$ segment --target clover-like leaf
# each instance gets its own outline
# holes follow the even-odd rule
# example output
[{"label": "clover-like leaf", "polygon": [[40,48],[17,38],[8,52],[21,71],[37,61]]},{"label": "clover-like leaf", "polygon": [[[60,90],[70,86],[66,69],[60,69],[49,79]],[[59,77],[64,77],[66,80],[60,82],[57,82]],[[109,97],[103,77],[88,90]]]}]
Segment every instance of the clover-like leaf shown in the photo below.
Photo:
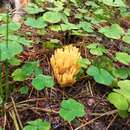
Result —
[{"label": "clover-like leaf", "polygon": [[119,116],[123,118],[127,118],[129,114],[128,112],[130,111],[127,110],[118,110],[118,112]]},{"label": "clover-like leaf", "polygon": [[[21,25],[20,23],[19,23],[12,22],[8,23],[8,33],[11,33],[16,31],[20,29]],[[6,35],[7,29],[7,24],[1,24],[0,29],[0,31],[1,29],[0,34],[5,35]]]},{"label": "clover-like leaf", "polygon": [[20,88],[19,91],[21,94],[28,94],[29,88],[26,86],[24,86]]},{"label": "clover-like leaf", "polygon": [[122,87],[130,88],[130,80],[123,80],[118,82],[118,86],[121,88]]},{"label": "clover-like leaf", "polygon": [[122,52],[117,52],[116,55],[116,59],[120,62],[126,65],[129,65],[130,63],[130,55],[126,54],[128,53]]},{"label": "clover-like leaf", "polygon": [[25,24],[34,28],[42,29],[47,25],[43,19],[42,17],[37,18],[39,19],[31,18],[30,17],[26,19],[28,20],[25,21]]},{"label": "clover-like leaf", "polygon": [[89,33],[92,33],[93,32],[93,28],[91,24],[92,23],[86,22],[80,22],[79,25],[83,30]]},{"label": "clover-like leaf", "polygon": [[13,79],[16,81],[24,81],[27,77],[27,76],[22,69],[16,69],[12,74]]},{"label": "clover-like leaf", "polygon": [[79,62],[82,68],[87,68],[90,63],[91,65],[91,62],[86,58],[81,58]]},{"label": "clover-like leaf", "polygon": [[12,74],[14,80],[16,81],[20,81],[27,80],[25,79],[33,74],[36,76],[42,74],[42,71],[40,67],[39,66],[38,62],[34,61],[36,62],[26,62],[22,67],[15,70]]},{"label": "clover-like leaf", "polygon": [[90,51],[91,54],[100,56],[107,52],[107,51],[104,46],[99,44],[100,43],[94,43],[90,44],[86,47],[91,50]]},{"label": "clover-like leaf", "polygon": [[119,85],[120,89],[114,89],[115,92],[119,93],[125,97],[130,104],[130,93],[129,95],[130,89],[130,80],[123,80],[118,82],[118,87]]},{"label": "clover-like leaf", "polygon": [[126,7],[126,6],[123,0],[98,0],[109,6],[122,7]]},{"label": "clover-like leaf", "polygon": [[125,35],[122,40],[127,43],[130,44],[130,35]]},{"label": "clover-like leaf", "polygon": [[22,37],[18,35],[9,35],[8,39],[11,41],[14,41],[23,45],[30,46],[32,42],[31,40],[28,40],[24,37]]},{"label": "clover-like leaf", "polygon": [[32,81],[32,85],[33,85],[35,89],[40,90],[44,89],[45,87],[49,88],[53,88],[54,84],[54,81],[52,77],[48,75],[44,75],[40,74],[41,75],[37,75]]},{"label": "clover-like leaf", "polygon": [[28,76],[32,74],[33,72],[37,75],[36,71],[37,73],[37,69],[39,69],[39,73],[37,74],[42,74],[42,70],[41,70],[37,61],[33,61],[35,62],[26,62],[22,67],[23,72],[27,73],[26,74],[27,76],[28,74]]},{"label": "clover-like leaf", "polygon": [[48,22],[51,23],[57,23],[61,21],[62,17],[61,13],[60,12],[48,11],[49,12],[45,12],[43,15],[43,19]]},{"label": "clover-like leaf", "polygon": [[95,66],[90,66],[87,71],[88,75],[92,76],[96,82],[102,84],[107,85],[111,85],[114,80],[114,78],[107,70],[100,68],[99,68]]},{"label": "clover-like leaf", "polygon": [[27,9],[25,9],[28,14],[37,14],[44,11],[43,9],[39,7],[35,4],[34,3],[30,3],[26,8]]},{"label": "clover-like leaf", "polygon": [[99,31],[101,33],[105,35],[106,37],[114,39],[120,39],[121,37],[124,33],[123,27],[122,29],[118,24],[112,24],[109,28],[109,26],[101,28]]},{"label": "clover-like leaf", "polygon": [[12,65],[20,65],[20,61],[21,62],[18,58],[15,57],[13,57],[7,61]]},{"label": "clover-like leaf", "polygon": [[76,30],[79,29],[79,26],[75,24],[69,23],[64,23],[66,24],[61,24],[61,27],[62,31],[72,30]]},{"label": "clover-like leaf", "polygon": [[4,42],[0,43],[0,52],[1,56],[0,54],[0,60],[2,61],[13,58],[15,55],[20,54],[23,50],[22,46],[16,42],[14,41],[8,41],[8,45],[7,46],[6,42]]},{"label": "clover-like leaf", "polygon": [[117,109],[122,110],[128,110],[128,103],[126,98],[120,94],[119,93],[111,92],[108,96],[107,98],[110,103],[114,105]]},{"label": "clover-like leaf", "polygon": [[121,79],[126,79],[128,76],[128,69],[126,67],[122,67],[118,69],[117,68],[115,75],[117,77]]},{"label": "clover-like leaf", "polygon": [[67,121],[71,121],[75,119],[77,117],[81,117],[85,115],[85,110],[83,109],[85,109],[84,105],[80,103],[73,99],[69,99],[67,100],[63,100],[61,104],[61,107],[59,113],[62,118]]},{"label": "clover-like leaf", "polygon": [[51,127],[50,123],[46,121],[42,121],[41,119],[37,119],[37,120],[27,122],[27,125],[22,129],[25,130],[50,130],[51,128]]}]

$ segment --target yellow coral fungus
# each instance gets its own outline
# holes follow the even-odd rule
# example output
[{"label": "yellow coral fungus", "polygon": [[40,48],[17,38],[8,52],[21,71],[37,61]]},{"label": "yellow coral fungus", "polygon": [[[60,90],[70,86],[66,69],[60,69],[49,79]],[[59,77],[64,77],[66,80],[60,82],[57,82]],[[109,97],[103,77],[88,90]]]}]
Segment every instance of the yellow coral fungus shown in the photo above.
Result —
[{"label": "yellow coral fungus", "polygon": [[80,54],[79,49],[71,45],[67,45],[69,46],[64,46],[63,48],[55,50],[54,55],[52,55],[51,59],[50,59],[54,74],[59,84],[63,86],[72,85],[76,80],[76,76],[77,74],[80,70],[80,66],[79,61],[81,57]]}]

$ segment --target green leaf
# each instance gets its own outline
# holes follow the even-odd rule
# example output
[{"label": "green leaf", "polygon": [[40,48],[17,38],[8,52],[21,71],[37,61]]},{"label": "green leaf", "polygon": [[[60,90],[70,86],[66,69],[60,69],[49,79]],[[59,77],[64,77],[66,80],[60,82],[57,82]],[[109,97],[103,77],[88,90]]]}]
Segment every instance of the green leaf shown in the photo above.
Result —
[{"label": "green leaf", "polygon": [[37,120],[27,122],[27,124],[24,128],[23,130],[50,130],[51,128],[51,127],[50,123],[46,121],[42,121],[41,119],[37,119]]},{"label": "green leaf", "polygon": [[99,1],[104,3],[105,4],[109,6],[122,7],[126,7],[126,6],[123,0],[99,0]]},{"label": "green leaf", "polygon": [[19,81],[23,81],[24,80],[29,76],[33,74],[36,76],[43,73],[42,72],[42,71],[40,67],[39,68],[39,63],[36,61],[32,62],[27,62],[20,68],[22,69],[16,69],[12,74],[12,75],[14,79],[14,80]]},{"label": "green leaf", "polygon": [[127,110],[118,110],[118,114],[119,112],[120,117],[125,118],[127,118],[129,113],[128,112]]},{"label": "green leaf", "polygon": [[123,28],[119,27],[121,26],[117,24],[112,24],[110,27],[106,26],[108,27],[104,27],[99,30],[99,32],[105,35],[106,37],[114,39],[120,39],[121,37],[124,33],[124,32]]},{"label": "green leaf", "polygon": [[35,61],[31,62],[26,62],[22,67],[23,72],[28,76],[32,75],[34,73],[36,75],[42,74],[42,71],[40,67],[39,66],[39,62]]},{"label": "green leaf", "polygon": [[100,56],[107,52],[107,51],[104,46],[99,44],[100,43],[91,43],[93,44],[89,44],[87,47],[89,50],[90,48],[90,53],[94,55]]},{"label": "green leaf", "polygon": [[8,62],[12,65],[20,65],[20,60],[15,57],[12,57],[11,60],[10,58]]},{"label": "green leaf", "polygon": [[116,55],[116,59],[120,62],[126,65],[129,65],[130,63],[130,55],[126,54],[128,53],[122,52],[117,52]]},{"label": "green leaf", "polygon": [[130,88],[130,80],[123,80],[118,82],[118,86],[121,88],[126,87],[126,88]]},{"label": "green leaf", "polygon": [[89,33],[92,33],[93,32],[93,28],[91,24],[92,23],[86,22],[80,22],[79,24],[79,28],[80,27],[85,31]]},{"label": "green leaf", "polygon": [[35,77],[32,81],[32,85],[33,85],[35,89],[40,90],[44,89],[45,87],[49,88],[53,88],[54,84],[54,81],[52,77],[47,75],[39,75]]},{"label": "green leaf", "polygon": [[52,25],[48,27],[53,31],[58,31],[56,32],[61,31],[61,26],[59,25]]},{"label": "green leaf", "polygon": [[29,88],[26,86],[22,87],[19,89],[19,91],[22,95],[23,94],[28,94]]},{"label": "green leaf", "polygon": [[16,69],[12,74],[13,79],[16,81],[24,81],[27,77],[27,76],[23,71],[22,69]]},{"label": "green leaf", "polygon": [[91,62],[86,58],[81,58],[79,62],[81,66],[81,67],[86,69],[87,68],[90,63],[91,65]]},{"label": "green leaf", "polygon": [[26,8],[27,9],[25,9],[28,14],[37,14],[44,11],[44,10],[35,4],[34,3],[30,3]]},{"label": "green leaf", "polygon": [[87,71],[88,75],[92,76],[96,82],[101,84],[108,85],[108,86],[111,85],[114,80],[114,78],[107,70],[100,68],[99,68],[95,66],[90,66]]},{"label": "green leaf", "polygon": [[122,40],[127,43],[130,44],[130,35],[125,35]]},{"label": "green leaf", "polygon": [[0,53],[1,55],[0,60],[2,61],[13,58],[15,55],[20,54],[23,50],[22,46],[16,42],[14,41],[8,41],[8,45],[7,47],[6,42],[4,42],[0,43]]},{"label": "green leaf", "polygon": [[126,79],[128,76],[128,71],[126,67],[122,67],[118,69],[117,68],[116,77],[117,77],[121,79]]},{"label": "green leaf", "polygon": [[23,37],[16,35],[9,35],[9,39],[10,41],[14,41],[23,45],[30,46],[32,42],[31,40],[28,40],[24,37]]},{"label": "green leaf", "polygon": [[128,103],[126,99],[120,94],[113,92],[111,92],[108,96],[107,98],[109,102],[115,106],[118,110],[128,110]]},{"label": "green leaf", "polygon": [[75,24],[69,23],[65,23],[67,24],[61,24],[61,27],[62,31],[72,30],[76,30],[79,29],[79,26]]},{"label": "green leaf", "polygon": [[51,23],[57,23],[61,21],[62,17],[61,13],[59,12],[47,11],[49,12],[45,12],[43,15],[43,19],[48,22]]},{"label": "green leaf", "polygon": [[34,28],[43,29],[45,27],[46,27],[47,24],[45,22],[42,17],[37,18],[39,19],[31,18],[30,17],[26,19],[28,20],[25,21],[25,24]]},{"label": "green leaf", "polygon": [[47,41],[43,43],[43,46],[46,48],[51,49],[55,49],[61,47],[60,42],[58,39],[52,39],[49,41]]},{"label": "green leaf", "polygon": [[118,87],[119,85],[120,89],[114,89],[114,91],[119,93],[125,97],[130,104],[130,93],[129,95],[130,89],[130,80],[123,80],[118,82]]},{"label": "green leaf", "polygon": [[[19,23],[12,22],[8,23],[8,33],[12,33],[18,31],[20,29],[21,25],[20,23]],[[7,28],[7,24],[2,24],[0,27],[0,31],[1,29],[0,34],[6,35]]]},{"label": "green leaf", "polygon": [[83,109],[85,109],[84,105],[80,103],[73,99],[69,99],[67,100],[63,100],[61,103],[61,107],[59,113],[61,117],[65,120],[70,122],[71,121],[75,119],[77,117],[81,117],[85,115],[85,110]]}]

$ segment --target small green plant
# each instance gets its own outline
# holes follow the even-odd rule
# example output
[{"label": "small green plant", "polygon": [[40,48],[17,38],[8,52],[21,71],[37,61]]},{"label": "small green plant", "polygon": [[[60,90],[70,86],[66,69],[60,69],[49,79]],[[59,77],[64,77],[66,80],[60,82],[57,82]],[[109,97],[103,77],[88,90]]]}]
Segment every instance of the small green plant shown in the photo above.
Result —
[{"label": "small green plant", "polygon": [[44,10],[35,4],[34,3],[30,3],[25,9],[25,11],[29,14],[37,14],[43,12],[44,12]]},{"label": "small green plant", "polygon": [[95,55],[100,56],[107,52],[107,51],[104,46],[98,43],[92,43],[87,46],[87,47],[90,51],[91,54]]},{"label": "small green plant", "polygon": [[123,27],[122,29],[118,24],[112,24],[109,28],[109,26],[101,28],[99,31],[101,33],[105,35],[106,37],[114,39],[120,39],[121,37],[124,33]]},{"label": "small green plant", "polygon": [[18,91],[22,94],[28,94],[29,88],[26,86],[22,86],[24,87],[21,87]]},{"label": "small green plant", "polygon": [[47,25],[43,18],[41,17],[37,18],[39,19],[31,18],[30,17],[26,19],[28,20],[25,21],[25,24],[32,27],[32,28],[43,29],[47,26]]},{"label": "small green plant", "polygon": [[61,117],[65,120],[70,122],[71,121],[75,119],[77,117],[83,117],[85,114],[85,110],[83,109],[85,109],[84,105],[80,103],[73,99],[69,99],[67,100],[63,100],[61,103],[61,107],[59,113]]},{"label": "small green plant", "polygon": [[22,67],[15,70],[12,74],[13,79],[16,81],[21,81],[28,80],[26,79],[30,77],[34,78],[32,80],[32,85],[33,85],[35,89],[40,90],[44,89],[45,87],[52,88],[54,85],[54,81],[52,77],[47,75],[43,75],[42,72],[41,68],[39,66],[38,62],[34,62],[36,61],[32,62],[29,62],[25,63]]},{"label": "small green plant", "polygon": [[108,86],[112,85],[113,81],[114,81],[114,77],[106,70],[102,68],[99,68],[95,66],[90,66],[87,71],[88,75],[92,76],[96,82],[101,84],[108,85]]},{"label": "small green plant", "polygon": [[101,2],[102,2],[107,5],[109,6],[120,7],[126,7],[126,6],[123,0],[113,0],[115,1],[111,0],[97,0]]},{"label": "small green plant", "polygon": [[39,75],[35,77],[32,81],[32,85],[33,85],[35,89],[40,90],[44,89],[45,87],[49,88],[53,88],[54,84],[55,84],[53,78],[51,76],[45,75]]},{"label": "small green plant", "polygon": [[24,130],[50,130],[51,128],[51,127],[50,123],[46,121],[42,121],[41,119],[37,119],[33,121],[28,121],[27,124],[23,129]]},{"label": "small green plant", "polygon": [[110,93],[107,98],[110,103],[114,105],[117,109],[119,113],[120,116],[122,117],[126,117],[128,116],[128,112],[130,112],[129,110],[130,110],[129,106],[130,102],[130,94],[129,96],[130,88],[130,80],[121,80],[123,81],[119,81],[118,84],[119,88],[115,89],[112,90],[114,91]]},{"label": "small green plant", "polygon": [[130,61],[130,55],[126,54],[128,53],[122,52],[117,52],[116,55],[116,59],[120,62],[126,65],[129,65]]}]

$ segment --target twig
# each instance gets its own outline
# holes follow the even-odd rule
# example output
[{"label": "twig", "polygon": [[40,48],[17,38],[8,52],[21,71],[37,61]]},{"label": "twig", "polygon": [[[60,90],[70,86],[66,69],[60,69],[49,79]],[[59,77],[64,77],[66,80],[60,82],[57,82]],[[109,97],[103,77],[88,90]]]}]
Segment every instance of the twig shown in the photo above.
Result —
[{"label": "twig", "polygon": [[107,115],[111,115],[118,112],[116,111],[118,110],[111,110],[113,111],[109,111],[105,113],[104,113],[97,117],[81,125],[75,129],[73,130],[77,130],[81,129],[81,128],[86,126],[87,125],[92,123],[98,119],[102,117]]},{"label": "twig", "polygon": [[3,124],[4,130],[5,130],[7,119],[6,113],[5,111],[4,120],[4,126]]},{"label": "twig", "polygon": [[115,120],[118,115],[119,114],[116,114],[109,124],[105,130],[109,130],[110,127]]},{"label": "twig", "polygon": [[23,128],[23,126],[18,113],[15,103],[12,97],[11,98],[13,104],[14,110],[16,114],[19,124],[22,130]]},{"label": "twig", "polygon": [[13,110],[10,112],[9,113],[14,123],[15,128],[16,130],[20,130],[16,117],[15,112]]},{"label": "twig", "polygon": [[46,109],[35,107],[30,108],[28,109],[33,109],[46,112],[51,113],[59,114],[58,113],[60,112],[50,109]]}]

